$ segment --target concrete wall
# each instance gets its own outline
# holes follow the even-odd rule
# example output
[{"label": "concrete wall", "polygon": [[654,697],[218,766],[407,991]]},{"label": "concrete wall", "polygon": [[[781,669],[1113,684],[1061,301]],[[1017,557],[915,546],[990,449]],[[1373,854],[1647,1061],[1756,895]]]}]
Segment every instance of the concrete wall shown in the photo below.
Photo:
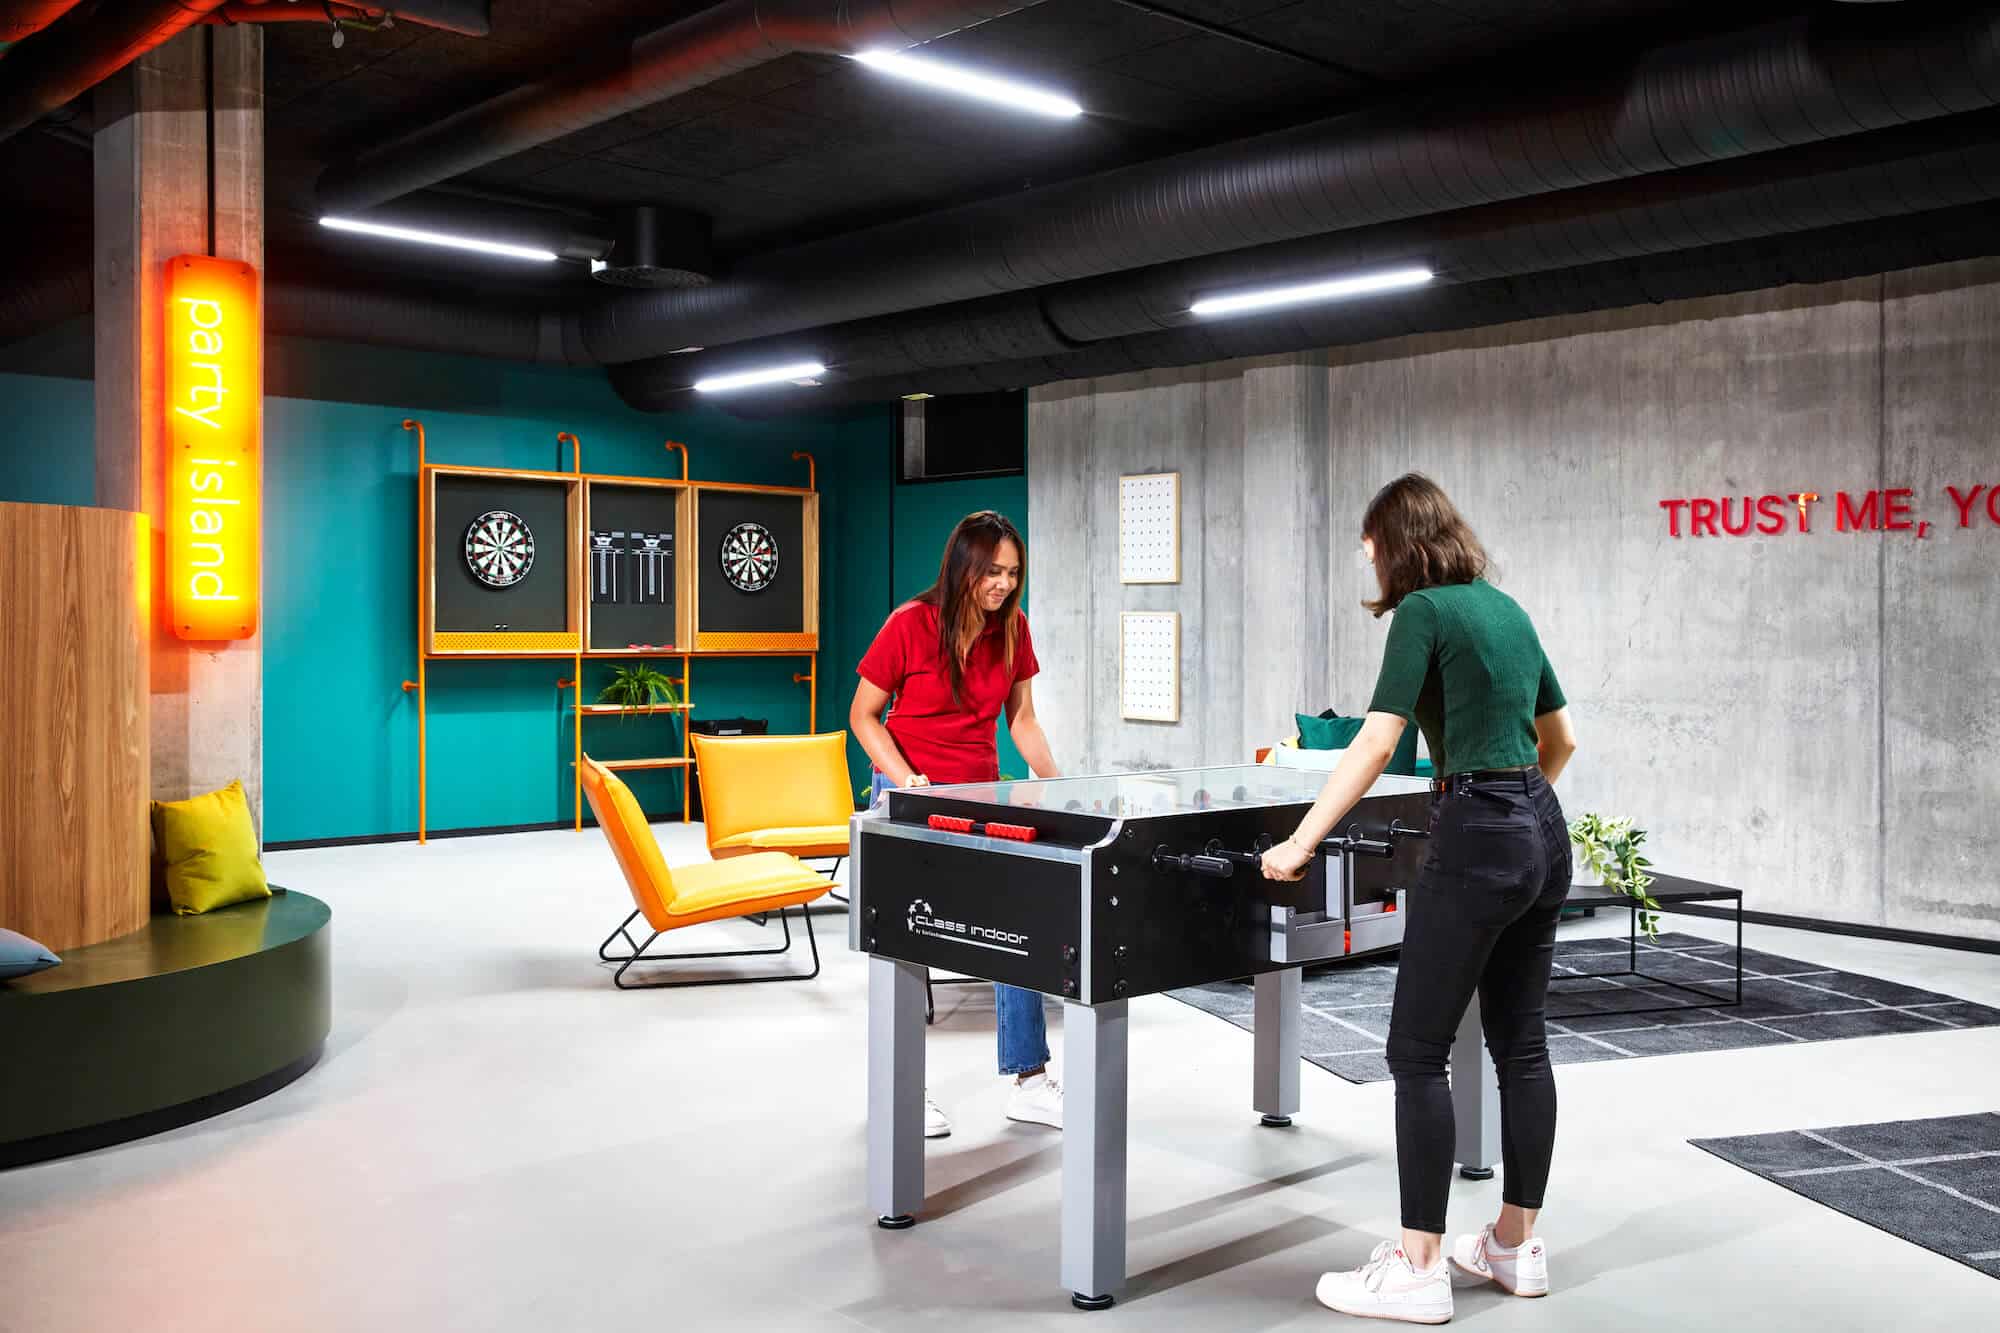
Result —
[{"label": "concrete wall", "polygon": [[[1295,357],[1049,386],[1030,403],[1030,504],[1038,568],[1076,571],[1036,589],[1045,677],[1037,692],[1060,756],[1071,770],[1237,762],[1290,730],[1293,711],[1365,709],[1387,627],[1358,608],[1373,578],[1355,559],[1360,513],[1376,488],[1407,469],[1428,471],[1453,495],[1490,548],[1498,582],[1534,615],[1572,704],[1584,750],[1561,788],[1568,809],[1633,814],[1651,831],[1662,870],[1743,887],[1759,909],[2000,939],[2000,653],[2000,528],[1979,511],[1963,531],[1945,485],[2000,484],[2000,262],[1977,262],[1869,279],[1380,343]],[[1116,475],[1153,469],[1183,472],[1183,584],[1121,588],[1116,575]],[[1120,722],[1116,616],[1121,609],[1177,609],[1183,617],[1182,723]],[[1810,533],[1671,539],[1660,499],[1806,491],[1823,494]],[[1931,534],[1835,531],[1833,494],[1908,485]]]}]

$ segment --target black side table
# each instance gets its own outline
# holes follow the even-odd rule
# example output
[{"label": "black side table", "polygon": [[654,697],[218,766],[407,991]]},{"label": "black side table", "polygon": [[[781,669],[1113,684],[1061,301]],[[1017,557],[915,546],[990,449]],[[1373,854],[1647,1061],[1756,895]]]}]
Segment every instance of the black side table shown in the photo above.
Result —
[{"label": "black side table", "polygon": [[1560,981],[1635,979],[1640,983],[1689,993],[1699,999],[1689,1003],[1614,1010],[1585,1010],[1548,1017],[1559,1020],[1591,1016],[1657,1013],[1687,1008],[1740,1006],[1742,999],[1742,890],[1676,880],[1686,888],[1663,889],[1656,884],[1652,895],[1665,914],[1682,904],[1715,902],[1733,904],[1735,928],[1733,997],[1688,983],[1652,975],[1640,968],[1638,951],[1637,902],[1620,892],[1598,888],[1574,889],[1564,903],[1564,909],[1627,908],[1630,913],[1627,968],[1622,971],[1567,975],[1551,978],[1551,986]]}]

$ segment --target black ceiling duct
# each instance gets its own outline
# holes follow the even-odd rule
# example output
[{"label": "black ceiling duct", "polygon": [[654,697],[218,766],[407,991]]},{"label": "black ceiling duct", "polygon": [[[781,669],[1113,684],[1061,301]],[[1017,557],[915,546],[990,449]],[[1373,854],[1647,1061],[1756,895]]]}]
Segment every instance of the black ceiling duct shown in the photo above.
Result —
[{"label": "black ceiling duct", "polygon": [[1909,217],[1831,227],[1797,236],[1765,238],[1617,262],[1413,292],[1410,299],[1360,312],[1360,307],[1322,307],[1316,314],[1230,327],[1199,327],[1112,340],[1075,352],[1014,362],[907,373],[770,395],[727,399],[723,405],[740,416],[763,417],[895,399],[915,391],[942,395],[992,392],[1076,379],[1370,342],[1384,339],[1806,283],[1820,283],[2000,253],[2000,204],[1988,202]]},{"label": "black ceiling duct", "polygon": [[645,205],[633,205],[618,210],[615,220],[616,236],[607,258],[591,264],[591,277],[600,283],[628,288],[669,289],[703,286],[712,281],[711,221],[702,215]]},{"label": "black ceiling duct", "polygon": [[583,313],[576,338],[597,361],[619,362],[963,300],[1755,154],[1981,109],[2000,103],[2000,13],[1988,4],[1973,12],[1924,6],[1848,6],[1724,36],[1662,47],[1631,62],[1526,96],[1477,90],[1447,102],[1381,108],[801,246],[742,263],[730,280],[692,291],[624,294]]},{"label": "black ceiling duct", "polygon": [[788,55],[804,52],[846,55],[881,46],[908,47],[1028,6],[1038,0],[846,0],[838,5],[816,0],[727,0],[621,44],[608,53],[564,62],[548,79],[511,90],[326,169],[317,185],[321,206],[342,214],[377,205],[509,156]]},{"label": "black ceiling duct", "polygon": [[[839,380],[1063,354],[1097,342],[1196,324],[1188,309],[1197,295],[1420,260],[1436,270],[1441,284],[1460,284],[1784,234],[2000,198],[2000,112],[1984,112],[1800,149],[1193,260],[1015,294],[724,347],[701,355],[656,358],[612,366],[613,382],[630,405],[663,411],[698,377],[789,359],[817,359]],[[1370,308],[1409,300],[1398,293],[1340,307],[1363,319]]]}]

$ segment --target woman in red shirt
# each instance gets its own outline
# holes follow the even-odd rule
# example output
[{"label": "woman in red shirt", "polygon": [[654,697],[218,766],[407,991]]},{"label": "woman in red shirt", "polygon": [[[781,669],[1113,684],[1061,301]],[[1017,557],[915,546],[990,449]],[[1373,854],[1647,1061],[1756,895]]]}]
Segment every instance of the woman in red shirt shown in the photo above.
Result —
[{"label": "woman in red shirt", "polygon": [[[875,796],[888,788],[998,780],[996,720],[1004,704],[1011,738],[1037,778],[1059,775],[1034,712],[1030,680],[1039,670],[1020,600],[1026,573],[1025,543],[1012,523],[999,513],[983,511],[967,516],[953,529],[933,588],[892,612],[858,666],[860,679],[850,711],[850,728],[875,765]],[[1008,1118],[1062,1128],[1062,1089],[1047,1071],[1048,1052],[1042,996],[1034,991],[995,984],[1000,1074],[1014,1076],[1007,1112]],[[926,1094],[926,1137],[949,1134],[949,1122]]]}]

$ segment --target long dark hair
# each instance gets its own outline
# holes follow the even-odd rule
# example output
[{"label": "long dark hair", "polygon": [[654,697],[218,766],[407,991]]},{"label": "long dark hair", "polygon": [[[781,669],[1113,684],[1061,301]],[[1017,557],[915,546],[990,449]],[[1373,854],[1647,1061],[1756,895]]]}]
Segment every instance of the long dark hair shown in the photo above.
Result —
[{"label": "long dark hair", "polygon": [[1007,668],[1011,673],[1019,630],[1019,605],[1027,580],[1027,547],[1019,531],[1005,516],[990,510],[969,514],[956,525],[946,545],[936,583],[915,600],[937,608],[940,658],[946,665],[954,701],[959,702],[966,664],[972,646],[988,622],[974,595],[975,584],[985,575],[1003,541],[1013,541],[1020,555],[1021,575],[1008,599],[998,611]]},{"label": "long dark hair", "polygon": [[1436,482],[1414,471],[1384,486],[1371,501],[1363,517],[1362,534],[1374,543],[1374,561],[1382,597],[1362,603],[1376,617],[1396,608],[1407,594],[1427,587],[1469,583],[1484,575],[1489,564],[1486,553],[1464,518]]}]

